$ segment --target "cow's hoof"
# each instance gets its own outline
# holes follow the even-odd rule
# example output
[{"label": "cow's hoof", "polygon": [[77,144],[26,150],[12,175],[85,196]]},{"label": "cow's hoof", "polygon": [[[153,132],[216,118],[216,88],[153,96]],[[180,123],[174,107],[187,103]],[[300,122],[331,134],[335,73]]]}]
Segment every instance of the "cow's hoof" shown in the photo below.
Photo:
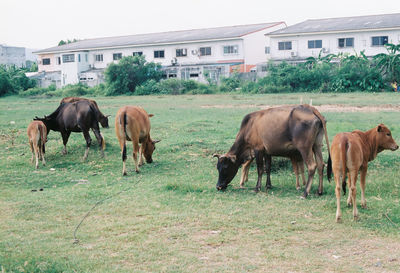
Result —
[{"label": "cow's hoof", "polygon": [[302,197],[305,199],[307,198],[308,194],[307,192],[304,192]]},{"label": "cow's hoof", "polygon": [[318,191],[317,193],[319,196],[323,195],[323,192]]},{"label": "cow's hoof", "polygon": [[297,192],[298,191],[302,190],[301,189],[300,185],[299,187],[296,187]]},{"label": "cow's hoof", "polygon": [[128,174],[125,172],[124,171],[122,175],[125,176]]},{"label": "cow's hoof", "polygon": [[272,189],[272,185],[266,185],[267,190],[268,189]]},{"label": "cow's hoof", "polygon": [[361,204],[361,206],[363,209],[367,209],[367,207],[366,202],[365,204]]},{"label": "cow's hoof", "polygon": [[359,219],[358,215],[354,216],[353,215],[353,219],[355,222],[359,221]]},{"label": "cow's hoof", "polygon": [[260,190],[260,188],[255,188],[254,191],[256,193],[258,193]]},{"label": "cow's hoof", "polygon": [[140,173],[140,171],[138,170],[136,170],[136,173]]},{"label": "cow's hoof", "polygon": [[347,207],[351,207],[352,206],[352,202],[348,202],[347,205]]},{"label": "cow's hoof", "polygon": [[336,217],[336,223],[342,223],[342,219],[340,215],[339,217]]}]

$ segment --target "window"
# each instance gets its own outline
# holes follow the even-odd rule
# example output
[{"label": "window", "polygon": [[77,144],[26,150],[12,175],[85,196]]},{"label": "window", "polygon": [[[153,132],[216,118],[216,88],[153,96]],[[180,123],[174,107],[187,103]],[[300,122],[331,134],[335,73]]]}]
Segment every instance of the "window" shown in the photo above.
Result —
[{"label": "window", "polygon": [[45,65],[50,65],[50,58],[46,58],[42,59],[42,64]]},{"label": "window", "polygon": [[225,46],[223,47],[223,51],[225,55],[230,54],[238,54],[238,46],[236,45],[228,45],[230,46]]},{"label": "window", "polygon": [[200,56],[210,56],[211,54],[211,47],[200,47]]},{"label": "window", "polygon": [[270,54],[270,47],[268,46],[266,47],[265,48],[265,54]]},{"label": "window", "polygon": [[187,50],[186,48],[184,49],[176,49],[176,57],[182,57],[187,56]]},{"label": "window", "polygon": [[98,62],[103,62],[103,54],[96,54],[95,57],[95,61]]},{"label": "window", "polygon": [[197,73],[190,73],[189,77],[190,75],[190,78],[194,78],[199,77],[199,74]]},{"label": "window", "polygon": [[279,42],[278,45],[278,49],[281,50],[291,50],[292,48],[292,42],[290,41],[286,41],[288,42]]},{"label": "window", "polygon": [[75,55],[73,54],[65,54],[67,55],[62,55],[63,63],[74,62],[75,60]]},{"label": "window", "polygon": [[78,54],[78,62],[81,62],[81,56],[82,55]]},{"label": "window", "polygon": [[114,53],[113,56],[113,60],[120,60],[122,57],[122,53]]},{"label": "window", "polygon": [[309,40],[308,43],[308,47],[309,49],[318,48],[322,48],[322,40]]},{"label": "window", "polygon": [[61,57],[57,57],[56,61],[57,59],[57,65],[60,65],[61,63]]},{"label": "window", "polygon": [[377,37],[372,37],[372,46],[382,46],[388,43],[388,36],[375,36]]},{"label": "window", "polygon": [[142,56],[143,54],[143,52],[141,51],[136,51],[138,52],[133,52],[133,56]]},{"label": "window", "polygon": [[85,62],[88,62],[88,54],[85,54]]},{"label": "window", "polygon": [[164,50],[158,50],[154,51],[154,58],[163,58],[165,57]]},{"label": "window", "polygon": [[338,41],[338,46],[339,48],[350,47],[354,47],[354,38],[339,38]]}]

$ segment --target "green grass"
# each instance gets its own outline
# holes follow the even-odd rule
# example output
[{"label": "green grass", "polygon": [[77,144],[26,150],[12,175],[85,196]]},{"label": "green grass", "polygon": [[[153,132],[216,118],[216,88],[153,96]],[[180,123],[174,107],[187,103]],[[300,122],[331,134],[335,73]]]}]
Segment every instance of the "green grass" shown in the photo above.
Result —
[{"label": "green grass", "polygon": [[[252,166],[245,189],[239,189],[239,176],[235,178],[225,192],[217,192],[215,186],[217,179],[216,160],[211,155],[216,152],[226,152],[232,145],[244,114],[257,110],[262,105],[291,104],[313,100],[313,105],[340,104],[351,106],[372,106],[382,104],[400,105],[399,95],[390,93],[302,94],[275,95],[236,95],[116,97],[95,98],[103,113],[112,115],[109,129],[101,129],[107,144],[104,160],[100,155],[94,136],[87,163],[82,161],[85,145],[83,134],[72,134],[67,146],[69,154],[61,156],[62,144],[60,133],[50,132],[46,150],[47,165],[36,170],[30,162],[30,153],[25,129],[33,117],[51,113],[57,107],[59,99],[26,99],[10,97],[0,99],[0,267],[3,272],[300,272],[400,272],[400,183],[399,152],[384,151],[369,166],[366,189],[367,209],[360,208],[360,192],[358,187],[359,222],[352,221],[352,210],[345,206],[346,196],[342,198],[343,224],[335,224],[336,201],[333,184],[324,179],[324,196],[316,196],[317,184],[315,178],[310,197],[306,200],[300,199],[301,193],[295,189],[295,178],[287,159],[273,158],[272,189],[256,194],[253,190],[256,183],[256,169]],[[135,174],[132,157],[127,157],[128,176],[122,177],[122,165],[120,151],[114,130],[114,115],[120,107],[127,104],[143,106],[149,113],[156,114],[152,119],[152,138],[161,140],[153,156],[154,163],[142,165],[140,174]],[[368,130],[383,121],[391,130],[396,141],[400,142],[399,112],[322,112],[328,121],[328,132],[331,140],[336,133],[355,129]],[[91,212],[76,233],[80,244],[74,244],[73,232],[83,216],[99,201],[108,198]],[[132,154],[132,145],[128,144],[128,155]]]}]

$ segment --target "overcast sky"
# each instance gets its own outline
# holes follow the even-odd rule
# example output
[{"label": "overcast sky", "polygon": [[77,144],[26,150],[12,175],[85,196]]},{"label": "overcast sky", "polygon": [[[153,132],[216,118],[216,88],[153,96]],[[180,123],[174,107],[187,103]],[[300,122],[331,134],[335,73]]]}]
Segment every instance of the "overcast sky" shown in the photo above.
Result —
[{"label": "overcast sky", "polygon": [[114,0],[110,1],[98,0],[0,0],[0,44],[40,49],[56,46],[61,39],[81,39],[180,30],[270,22],[283,21],[289,26],[310,19],[352,16],[393,13],[400,13],[400,0],[380,0],[376,1],[366,0],[296,0],[239,0],[141,0]]}]

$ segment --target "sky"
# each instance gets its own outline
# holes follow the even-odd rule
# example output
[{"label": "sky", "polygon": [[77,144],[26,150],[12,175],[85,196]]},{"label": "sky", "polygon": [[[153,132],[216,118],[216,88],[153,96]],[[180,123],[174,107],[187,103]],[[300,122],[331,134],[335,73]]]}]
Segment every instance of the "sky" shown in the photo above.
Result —
[{"label": "sky", "polygon": [[377,1],[365,0],[285,0],[185,0],[114,0],[110,1],[98,0],[0,0],[0,44],[38,49],[42,49],[56,46],[60,40],[73,39],[83,39],[149,33],[226,26],[284,21],[289,26],[310,19],[342,17],[394,13],[400,13],[400,0],[381,0]]}]

